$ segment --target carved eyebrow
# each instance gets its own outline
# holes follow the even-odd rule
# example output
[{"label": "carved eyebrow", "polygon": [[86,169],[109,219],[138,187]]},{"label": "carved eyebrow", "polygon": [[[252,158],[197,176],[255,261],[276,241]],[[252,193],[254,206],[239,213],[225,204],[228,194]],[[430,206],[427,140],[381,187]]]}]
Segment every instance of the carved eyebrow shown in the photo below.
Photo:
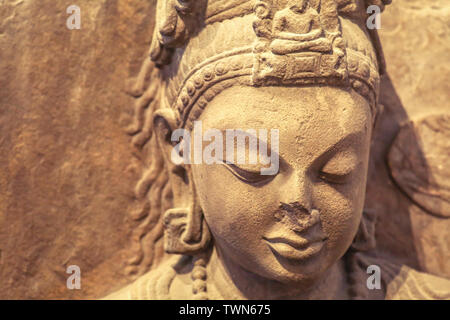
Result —
[{"label": "carved eyebrow", "polygon": [[254,139],[257,143],[258,153],[260,148],[267,148],[267,150],[270,150],[270,154],[273,154],[272,153],[276,156],[281,160],[281,156],[276,152],[272,149],[271,144],[270,138],[271,138],[270,130],[268,130],[267,136],[267,141],[261,140],[256,134],[256,136],[246,131],[249,130],[253,130],[257,133],[261,130],[266,130],[268,129],[223,129],[219,131],[221,131],[223,135],[224,150],[226,150],[227,136],[226,134],[227,130],[232,130],[234,131],[233,140],[233,146],[237,146],[235,144],[239,135],[242,135],[246,137],[245,142],[245,146],[247,146],[247,138],[248,136],[250,142],[250,139]]},{"label": "carved eyebrow", "polygon": [[224,137],[226,137],[227,133],[227,131],[234,131],[234,137],[236,137],[239,135],[241,135],[256,139],[258,142],[259,140],[259,139],[257,135],[256,136],[249,132],[248,131],[252,130],[256,132],[257,133],[259,129],[222,129],[219,131],[221,131]]},{"label": "carved eyebrow", "polygon": [[318,166],[331,158],[335,154],[343,149],[348,149],[358,141],[360,136],[363,132],[359,130],[358,132],[354,132],[347,135],[347,136],[343,137],[330,146],[324,151],[315,159],[313,161],[309,168],[312,168]]}]

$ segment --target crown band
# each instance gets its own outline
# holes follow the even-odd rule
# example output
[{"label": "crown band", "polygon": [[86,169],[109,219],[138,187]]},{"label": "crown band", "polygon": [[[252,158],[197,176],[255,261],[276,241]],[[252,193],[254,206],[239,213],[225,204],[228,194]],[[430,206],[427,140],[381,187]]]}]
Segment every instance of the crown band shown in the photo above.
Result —
[{"label": "crown band", "polygon": [[[301,85],[326,84],[354,89],[368,100],[372,108],[375,110],[379,86],[379,75],[376,54],[369,35],[361,25],[350,19],[339,17],[335,0],[280,1],[276,0],[256,0],[252,15],[237,16],[217,23],[207,24],[186,46],[175,50],[174,59],[165,69],[167,103],[179,113],[179,124],[183,126],[198,117],[206,105],[219,91],[213,87],[225,81],[228,87],[236,79],[244,84],[252,86]],[[232,13],[234,8],[225,5],[223,12],[212,7],[215,14]],[[236,3],[241,5],[249,2],[236,0]],[[199,49],[200,44],[209,43],[206,47]],[[231,33],[233,28],[244,32]],[[233,45],[238,48],[229,50]]]}]

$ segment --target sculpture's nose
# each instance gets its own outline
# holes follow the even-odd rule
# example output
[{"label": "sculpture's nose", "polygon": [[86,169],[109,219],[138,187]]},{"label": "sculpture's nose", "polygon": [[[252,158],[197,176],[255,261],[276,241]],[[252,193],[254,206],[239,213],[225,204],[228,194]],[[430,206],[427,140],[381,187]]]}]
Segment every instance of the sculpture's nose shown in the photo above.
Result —
[{"label": "sculpture's nose", "polygon": [[280,191],[280,202],[283,203],[290,204],[294,203],[300,208],[306,212],[310,212],[312,208],[312,184],[310,180],[304,172],[296,172],[291,175],[287,181],[283,186]]}]

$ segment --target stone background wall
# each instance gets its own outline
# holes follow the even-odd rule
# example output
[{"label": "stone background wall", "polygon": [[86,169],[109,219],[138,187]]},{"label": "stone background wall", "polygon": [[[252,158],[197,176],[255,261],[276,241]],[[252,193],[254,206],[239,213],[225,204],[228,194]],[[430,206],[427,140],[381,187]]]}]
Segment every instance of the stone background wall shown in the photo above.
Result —
[{"label": "stone background wall", "polygon": [[394,0],[382,16],[382,29],[380,35],[387,63],[387,76],[382,79],[381,102],[384,106],[378,126],[372,151],[373,166],[368,185],[366,207],[378,213],[377,238],[379,250],[393,259],[423,271],[450,278],[450,102],[450,62],[448,56],[450,48],[450,2],[445,0]]},{"label": "stone background wall", "polygon": [[[129,137],[124,131],[132,109],[133,99],[124,92],[126,79],[135,76],[146,54],[152,32],[154,0],[0,0],[0,299],[98,298],[132,280],[125,272],[133,224],[127,214],[133,204],[133,190],[140,173],[139,163],[133,155]],[[428,272],[450,277],[450,244],[448,211],[431,215],[408,192],[400,191],[402,178],[395,182],[390,178],[395,170],[402,172],[395,161],[387,166],[390,147],[402,125],[411,120],[419,120],[431,114],[449,113],[450,83],[448,53],[450,42],[450,6],[447,0],[394,0],[382,18],[381,37],[387,60],[389,76],[383,79],[383,102],[384,106],[375,143],[367,200],[367,210],[375,210],[379,215],[377,233],[379,247],[383,253],[398,261]],[[82,267],[82,290],[66,289],[66,267],[73,264]],[[82,30],[67,30],[66,25],[66,8],[74,3],[81,8]],[[418,153],[425,153],[424,146],[417,143]]]},{"label": "stone background wall", "polygon": [[[127,123],[126,113],[131,114],[133,99],[123,91],[125,80],[138,72],[141,63],[146,56],[152,34],[154,1],[144,0],[7,0],[0,2],[0,238],[0,298],[48,298],[97,297],[128,280],[123,270],[131,227],[127,215],[133,196],[134,185],[140,176],[136,171],[128,134],[123,131]],[[66,267],[73,264],[80,266],[82,271],[82,290],[66,290]],[[81,9],[81,30],[67,30],[66,25],[66,7],[76,3]]]}]

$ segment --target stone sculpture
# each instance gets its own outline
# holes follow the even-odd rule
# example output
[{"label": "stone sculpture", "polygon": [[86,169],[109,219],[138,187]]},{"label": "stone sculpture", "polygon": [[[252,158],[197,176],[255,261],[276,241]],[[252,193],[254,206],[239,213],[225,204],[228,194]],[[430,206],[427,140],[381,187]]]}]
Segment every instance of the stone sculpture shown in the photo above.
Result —
[{"label": "stone sculpture", "polygon": [[[144,263],[153,268],[132,284],[107,297],[113,299],[393,299],[450,299],[450,281],[395,264],[376,255],[375,230],[375,213],[363,210],[372,131],[377,118],[380,75],[384,72],[383,54],[376,30],[368,30],[365,25],[367,5],[376,4],[382,8],[390,1],[360,0],[281,0],[183,1],[158,1],[156,26],[149,59],[145,62],[132,91],[136,97],[135,122],[130,129],[135,146],[148,145],[148,169],[138,184],[136,192],[145,196],[145,202],[135,215],[146,216],[138,237],[145,234],[153,239],[154,247],[138,247],[134,264]],[[260,175],[257,167],[243,167],[227,164],[175,164],[170,157],[174,146],[170,136],[177,128],[191,130],[196,120],[202,120],[204,129],[259,128],[279,130],[279,171],[274,175]],[[393,174],[413,199],[437,214],[443,214],[418,192],[412,193],[403,173]],[[367,285],[367,268],[374,265],[381,269],[381,290],[370,290]],[[402,160],[393,150],[392,163]],[[160,242],[163,237],[165,255]]]}]

